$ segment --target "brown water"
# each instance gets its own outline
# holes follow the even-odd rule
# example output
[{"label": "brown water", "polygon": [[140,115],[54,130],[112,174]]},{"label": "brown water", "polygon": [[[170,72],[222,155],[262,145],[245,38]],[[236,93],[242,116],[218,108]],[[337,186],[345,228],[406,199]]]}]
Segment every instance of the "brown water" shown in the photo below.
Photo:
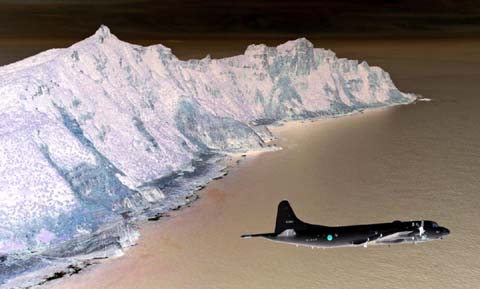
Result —
[{"label": "brown water", "polygon": [[[316,43],[331,48],[341,56],[362,59],[385,68],[402,91],[418,93],[434,101],[373,111],[343,118],[301,123],[297,122],[273,129],[283,150],[247,158],[225,178],[210,184],[193,207],[174,213],[171,217],[144,225],[139,245],[129,250],[124,257],[108,260],[79,274],[57,282],[52,288],[142,288],[193,288],[197,289],[234,288],[480,288],[480,108],[480,40],[436,40],[426,41],[355,42],[351,41]],[[260,239],[240,239],[240,234],[273,231],[277,203],[284,198],[289,199],[298,216],[308,222],[330,225],[341,225],[415,219],[432,219],[453,231],[445,240],[415,245],[373,246],[366,248],[312,249],[279,244]]]}]

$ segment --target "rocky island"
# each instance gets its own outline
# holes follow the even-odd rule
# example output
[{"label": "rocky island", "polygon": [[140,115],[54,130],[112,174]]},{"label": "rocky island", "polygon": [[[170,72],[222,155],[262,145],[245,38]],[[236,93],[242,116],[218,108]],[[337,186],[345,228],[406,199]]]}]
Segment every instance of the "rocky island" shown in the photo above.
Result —
[{"label": "rocky island", "polygon": [[136,224],[141,220],[154,219],[195,199],[195,192],[211,180],[225,173],[225,167],[220,161],[226,154],[269,149],[264,143],[273,137],[266,126],[277,121],[340,116],[371,108],[410,103],[415,99],[415,95],[399,92],[387,72],[366,63],[336,57],[333,51],[315,48],[308,40],[302,38],[273,47],[251,44],[242,55],[221,59],[179,60],[168,47],[157,45],[145,47],[124,42],[113,35],[106,26],[102,26],[94,35],[65,49],[53,49],[0,68],[0,283],[7,288],[23,288],[44,283],[51,279],[78,272],[92,260],[121,254],[124,248],[134,244],[138,236]]}]

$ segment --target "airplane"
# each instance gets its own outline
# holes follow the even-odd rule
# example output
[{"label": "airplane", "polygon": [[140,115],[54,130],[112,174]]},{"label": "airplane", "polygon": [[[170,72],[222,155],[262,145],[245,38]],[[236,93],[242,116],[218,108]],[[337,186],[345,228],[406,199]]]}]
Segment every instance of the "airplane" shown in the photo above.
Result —
[{"label": "airplane", "polygon": [[435,222],[427,220],[413,221],[395,221],[388,223],[367,224],[347,226],[338,226],[334,227],[310,224],[304,222],[297,218],[287,199],[279,202],[276,221],[275,232],[271,233],[253,234],[242,235],[241,238],[247,238],[262,237],[276,242],[292,244],[298,246],[307,246],[313,248],[355,247],[360,246],[366,247],[371,244],[374,245],[387,245],[403,243],[415,243],[442,239],[451,232],[448,229],[440,226]]}]

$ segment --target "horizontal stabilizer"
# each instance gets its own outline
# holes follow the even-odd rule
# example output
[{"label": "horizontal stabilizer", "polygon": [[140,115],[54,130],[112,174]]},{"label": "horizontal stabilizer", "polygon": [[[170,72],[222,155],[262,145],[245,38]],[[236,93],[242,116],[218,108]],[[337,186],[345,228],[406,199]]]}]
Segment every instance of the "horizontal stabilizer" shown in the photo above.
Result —
[{"label": "horizontal stabilizer", "polygon": [[265,237],[272,236],[275,234],[269,233],[263,233],[261,234],[251,234],[241,235],[241,238],[245,238],[245,239],[257,237]]}]

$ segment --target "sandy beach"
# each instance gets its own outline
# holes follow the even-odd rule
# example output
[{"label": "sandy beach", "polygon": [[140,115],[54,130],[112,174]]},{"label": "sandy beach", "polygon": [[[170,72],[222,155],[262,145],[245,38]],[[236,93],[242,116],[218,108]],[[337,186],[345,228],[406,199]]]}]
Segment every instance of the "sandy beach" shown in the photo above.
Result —
[{"label": "sandy beach", "polygon": [[[75,275],[52,282],[50,288],[60,289],[101,288],[130,289],[167,288],[385,288],[477,288],[480,283],[480,235],[478,194],[480,167],[479,100],[477,96],[480,86],[480,42],[476,40],[457,42],[437,40],[428,43],[364,43],[350,45],[340,42],[317,46],[330,47],[341,56],[364,59],[387,70],[401,90],[420,94],[433,100],[409,105],[371,111],[341,118],[289,123],[272,129],[282,150],[242,158],[238,166],[234,161],[227,177],[210,183],[200,194],[200,199],[189,208],[171,213],[170,217],[142,225],[139,244],[128,250],[123,257],[106,260]],[[415,245],[383,246],[326,250],[303,248],[278,244],[259,239],[241,240],[240,234],[272,231],[278,202],[285,198],[289,200],[300,218],[308,222],[329,225],[342,225],[416,219],[434,219],[453,231],[445,240]]]}]

